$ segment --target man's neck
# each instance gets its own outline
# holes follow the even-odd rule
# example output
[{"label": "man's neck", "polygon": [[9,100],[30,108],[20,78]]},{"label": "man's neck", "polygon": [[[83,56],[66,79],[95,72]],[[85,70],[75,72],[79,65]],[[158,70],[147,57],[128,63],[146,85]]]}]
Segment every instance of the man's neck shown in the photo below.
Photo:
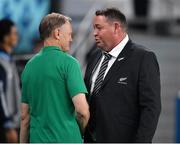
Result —
[{"label": "man's neck", "polygon": [[46,39],[43,44],[45,48],[45,46],[55,46],[59,47],[59,46],[56,41],[55,41],[50,38],[48,39]]},{"label": "man's neck", "polygon": [[108,52],[109,52],[114,48],[126,37],[126,33],[122,33],[124,34],[120,35],[114,39],[114,45],[112,45],[112,47],[108,49],[107,53]]},{"label": "man's neck", "polygon": [[123,41],[127,34],[125,33],[124,33],[120,36],[118,37],[120,38],[117,38],[116,46]]}]

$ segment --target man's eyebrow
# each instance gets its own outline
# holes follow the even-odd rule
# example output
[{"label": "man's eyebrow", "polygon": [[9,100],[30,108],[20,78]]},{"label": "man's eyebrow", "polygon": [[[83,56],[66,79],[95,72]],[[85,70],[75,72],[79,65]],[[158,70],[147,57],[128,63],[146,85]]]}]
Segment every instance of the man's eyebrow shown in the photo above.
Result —
[{"label": "man's eyebrow", "polygon": [[94,26],[102,26],[99,24],[94,24]]}]

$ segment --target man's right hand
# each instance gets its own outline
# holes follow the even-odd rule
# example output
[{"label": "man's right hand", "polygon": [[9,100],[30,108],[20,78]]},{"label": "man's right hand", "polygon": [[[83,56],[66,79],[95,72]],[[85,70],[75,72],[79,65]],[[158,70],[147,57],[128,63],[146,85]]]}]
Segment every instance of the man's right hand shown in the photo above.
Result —
[{"label": "man's right hand", "polygon": [[6,132],[6,138],[8,143],[17,143],[18,141],[18,135],[16,129],[8,129]]},{"label": "man's right hand", "polygon": [[87,126],[88,121],[90,116],[88,103],[87,103],[85,95],[86,94],[80,93],[78,94],[75,96],[74,96],[72,100],[73,100],[73,103],[75,107],[76,115],[77,113],[76,117],[78,121],[79,127],[80,125],[81,132],[83,135],[86,126]]}]

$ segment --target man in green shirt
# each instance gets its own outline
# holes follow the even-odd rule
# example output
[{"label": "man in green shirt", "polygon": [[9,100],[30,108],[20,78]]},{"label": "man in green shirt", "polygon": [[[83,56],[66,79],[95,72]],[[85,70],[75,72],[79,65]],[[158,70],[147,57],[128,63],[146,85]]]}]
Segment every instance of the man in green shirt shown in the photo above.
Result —
[{"label": "man in green shirt", "polygon": [[27,63],[23,72],[22,77],[22,93],[21,116],[21,121],[20,142],[66,142],[82,142],[81,134],[84,130],[87,124],[89,117],[89,108],[85,97],[85,93],[87,93],[83,80],[79,64],[76,59],[75,59],[66,52],[69,51],[71,41],[72,27],[71,28],[70,18],[57,13],[53,13],[44,17],[41,22],[39,28],[40,36],[44,43],[44,48]]}]

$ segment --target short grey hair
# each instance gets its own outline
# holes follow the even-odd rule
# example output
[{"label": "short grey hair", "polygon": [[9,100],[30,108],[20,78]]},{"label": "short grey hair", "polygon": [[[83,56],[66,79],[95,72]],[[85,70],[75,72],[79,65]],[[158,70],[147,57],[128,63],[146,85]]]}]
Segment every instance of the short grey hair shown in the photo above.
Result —
[{"label": "short grey hair", "polygon": [[40,38],[43,40],[47,39],[51,34],[53,30],[57,28],[62,26],[63,25],[67,22],[70,22],[71,24],[71,18],[61,14],[57,13],[53,13],[49,14],[44,17],[43,18],[40,23],[39,28]]}]

